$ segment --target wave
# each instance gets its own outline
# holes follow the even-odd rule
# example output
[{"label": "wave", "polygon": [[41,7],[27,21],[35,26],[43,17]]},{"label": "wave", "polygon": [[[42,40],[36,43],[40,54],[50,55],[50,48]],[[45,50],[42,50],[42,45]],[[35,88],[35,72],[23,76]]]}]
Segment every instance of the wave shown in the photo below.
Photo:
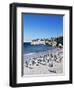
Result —
[{"label": "wave", "polygon": [[36,53],[26,53],[28,54],[23,54],[26,55],[32,55]]}]

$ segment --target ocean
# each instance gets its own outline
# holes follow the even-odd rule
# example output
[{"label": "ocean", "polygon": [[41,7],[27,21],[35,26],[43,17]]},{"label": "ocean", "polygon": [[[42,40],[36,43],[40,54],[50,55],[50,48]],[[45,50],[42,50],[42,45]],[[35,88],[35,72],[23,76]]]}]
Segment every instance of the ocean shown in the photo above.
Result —
[{"label": "ocean", "polygon": [[31,45],[31,43],[30,42],[27,42],[23,43],[23,53],[26,54],[37,53],[45,51],[54,49],[56,47],[54,47],[50,45],[42,45],[44,44],[36,45]]}]

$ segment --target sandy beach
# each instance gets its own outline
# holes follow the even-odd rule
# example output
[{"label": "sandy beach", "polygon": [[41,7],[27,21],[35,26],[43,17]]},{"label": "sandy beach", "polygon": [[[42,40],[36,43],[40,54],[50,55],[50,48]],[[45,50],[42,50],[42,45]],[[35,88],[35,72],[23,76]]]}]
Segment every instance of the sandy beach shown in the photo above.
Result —
[{"label": "sandy beach", "polygon": [[54,49],[45,51],[36,53],[24,54],[23,57],[23,76],[27,75],[31,76],[29,75],[33,75],[48,74],[56,74],[63,73],[63,48],[56,48]]}]

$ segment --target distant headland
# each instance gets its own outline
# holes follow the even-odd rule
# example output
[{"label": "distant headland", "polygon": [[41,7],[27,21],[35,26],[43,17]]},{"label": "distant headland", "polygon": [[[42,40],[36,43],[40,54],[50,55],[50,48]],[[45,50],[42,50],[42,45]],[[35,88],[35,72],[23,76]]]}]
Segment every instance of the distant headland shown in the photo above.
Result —
[{"label": "distant headland", "polygon": [[53,46],[58,46],[59,44],[63,45],[63,36],[59,36],[59,37],[48,39],[49,38],[45,39],[34,39],[31,41],[31,45],[40,45],[41,44],[46,45],[47,44]]}]

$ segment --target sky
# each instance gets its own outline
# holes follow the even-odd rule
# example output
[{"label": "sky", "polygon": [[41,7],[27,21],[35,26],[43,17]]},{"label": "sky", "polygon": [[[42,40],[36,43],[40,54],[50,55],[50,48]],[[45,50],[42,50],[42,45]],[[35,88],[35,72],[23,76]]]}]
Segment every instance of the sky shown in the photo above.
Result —
[{"label": "sky", "polygon": [[50,39],[52,37],[56,37],[64,35],[63,34],[63,16],[61,15],[46,15],[32,14],[23,14],[22,21],[23,19],[23,41],[26,42],[30,42],[34,39],[45,39],[43,38],[47,39],[46,38]]}]

